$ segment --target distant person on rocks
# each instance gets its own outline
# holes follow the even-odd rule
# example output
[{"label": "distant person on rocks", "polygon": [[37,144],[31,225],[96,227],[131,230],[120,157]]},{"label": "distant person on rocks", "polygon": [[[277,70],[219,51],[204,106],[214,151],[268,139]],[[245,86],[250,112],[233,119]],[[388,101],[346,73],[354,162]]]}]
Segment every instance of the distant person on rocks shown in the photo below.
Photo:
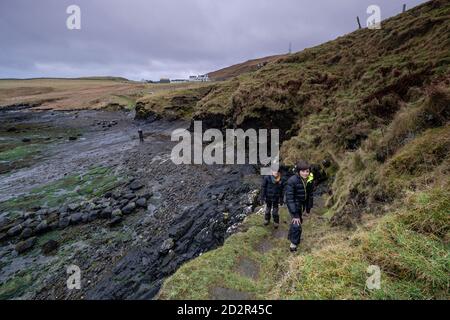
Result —
[{"label": "distant person on rocks", "polygon": [[302,231],[303,215],[304,212],[309,213],[313,205],[313,174],[311,173],[310,166],[306,161],[299,161],[295,168],[295,174],[291,177],[289,179],[286,186],[286,202],[289,212],[291,215],[292,219],[289,231],[288,238],[291,242],[290,247],[290,251],[293,252],[297,251],[297,248],[300,243]]},{"label": "distant person on rocks", "polygon": [[140,142],[143,143],[144,141],[144,137],[142,129],[139,129],[138,132]]},{"label": "distant person on rocks", "polygon": [[262,202],[266,204],[265,216],[265,220],[264,225],[269,225],[271,219],[271,215],[273,216],[274,226],[277,229],[279,225],[279,206],[284,204],[284,181],[282,178],[281,174],[278,170],[274,170],[270,176],[264,176],[263,179],[261,191],[261,198]]}]

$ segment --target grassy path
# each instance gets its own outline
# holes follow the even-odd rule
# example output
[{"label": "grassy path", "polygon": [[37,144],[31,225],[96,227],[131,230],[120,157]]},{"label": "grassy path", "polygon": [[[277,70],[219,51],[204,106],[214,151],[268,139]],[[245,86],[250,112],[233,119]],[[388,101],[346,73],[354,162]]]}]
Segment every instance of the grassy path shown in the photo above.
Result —
[{"label": "grassy path", "polygon": [[289,242],[287,238],[290,220],[289,214],[286,208],[280,208],[280,227],[276,230],[271,223],[269,226],[263,226],[264,214],[264,208],[257,209],[257,213],[248,217],[244,224],[244,230],[234,235],[228,239],[223,247],[205,254],[199,259],[195,259],[181,268],[176,277],[169,279],[161,293],[160,298],[167,299],[217,299],[221,300],[234,299],[265,299],[270,298],[279,283],[289,270],[289,260],[297,256],[304,256],[317,249],[334,241],[338,233],[341,238],[345,231],[339,230],[331,230],[326,217],[322,199],[318,199],[317,204],[312,213],[304,219],[302,241],[297,253],[290,253],[289,248]]},{"label": "grassy path", "polygon": [[[449,282],[448,277],[449,232],[450,224],[448,186],[440,186],[421,192],[413,193],[398,207],[381,218],[367,216],[357,230],[348,230],[329,226],[327,213],[320,198],[312,214],[304,220],[302,242],[297,253],[290,253],[287,235],[289,224],[289,215],[285,207],[280,210],[281,220],[280,228],[276,231],[273,226],[263,227],[263,210],[251,215],[244,221],[242,231],[229,237],[223,246],[185,264],[174,275],[167,279],[159,295],[160,299],[434,299],[448,299]],[[379,266],[381,273],[381,288],[369,290],[366,286],[369,266]]]}]

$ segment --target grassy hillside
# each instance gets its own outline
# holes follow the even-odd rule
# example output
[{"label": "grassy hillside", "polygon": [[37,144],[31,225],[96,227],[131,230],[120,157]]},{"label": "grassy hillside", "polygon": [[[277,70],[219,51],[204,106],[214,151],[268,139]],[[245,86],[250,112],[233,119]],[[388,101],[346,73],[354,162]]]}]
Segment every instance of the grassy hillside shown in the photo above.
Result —
[{"label": "grassy hillside", "polygon": [[241,63],[212,72],[208,73],[210,79],[218,81],[228,80],[228,79],[250,72],[258,70],[262,66],[286,56],[287,55],[275,55],[251,60]]},{"label": "grassy hillside", "polygon": [[[260,226],[262,218],[257,215],[250,217],[244,227],[248,230],[230,238],[223,248],[204,255],[183,267],[167,281],[161,293],[160,298],[252,297],[264,298],[448,298],[448,250],[449,232],[450,110],[450,4],[446,1],[434,0],[383,22],[381,30],[362,29],[319,46],[287,56],[260,69],[222,82],[157,97],[145,96],[136,103],[138,116],[145,117],[151,114],[204,121],[204,127],[251,127],[280,128],[282,132],[282,160],[289,165],[302,158],[308,159],[325,172],[331,187],[324,204],[305,225],[305,243],[298,256],[289,256],[284,240],[275,240],[268,252],[254,250],[265,236],[271,238],[271,231]],[[380,265],[385,283],[380,291],[369,291],[365,287],[366,269],[371,264]],[[257,277],[239,272],[242,264],[253,270],[259,269]],[[241,260],[247,256],[252,262]]]}]

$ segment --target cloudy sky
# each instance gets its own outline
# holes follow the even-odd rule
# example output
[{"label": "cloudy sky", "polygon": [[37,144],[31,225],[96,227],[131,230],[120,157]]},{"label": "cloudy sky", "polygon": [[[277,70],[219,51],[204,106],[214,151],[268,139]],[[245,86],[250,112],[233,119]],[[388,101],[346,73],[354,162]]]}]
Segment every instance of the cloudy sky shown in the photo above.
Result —
[{"label": "cloudy sky", "polygon": [[[212,0],[9,0],[0,0],[0,78],[57,77],[73,77],[95,75],[115,75],[137,80],[145,78],[156,80],[161,77],[184,78],[191,74],[205,73],[249,59],[287,52],[291,41],[293,52],[322,43],[352,31],[356,28],[355,16],[360,16],[363,25],[369,16],[366,11],[369,5],[375,4],[380,7],[383,19],[398,14],[404,2],[410,8],[426,1],[421,0]],[[66,12],[69,5],[78,5],[81,10],[81,30],[69,30],[65,24],[69,16]]]}]

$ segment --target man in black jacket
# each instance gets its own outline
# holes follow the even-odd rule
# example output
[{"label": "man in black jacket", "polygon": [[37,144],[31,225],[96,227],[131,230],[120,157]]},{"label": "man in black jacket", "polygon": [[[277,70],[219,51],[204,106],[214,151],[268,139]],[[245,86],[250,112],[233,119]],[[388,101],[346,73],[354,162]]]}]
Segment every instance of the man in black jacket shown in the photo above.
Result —
[{"label": "man in black jacket", "polygon": [[271,176],[264,176],[263,179],[261,191],[261,200],[266,203],[265,220],[264,226],[270,224],[271,212],[272,212],[274,223],[274,227],[278,229],[279,223],[279,205],[283,205],[284,191],[284,183],[281,175],[279,171],[274,171]]},{"label": "man in black jacket", "polygon": [[286,187],[286,201],[288,209],[292,217],[292,220],[288,236],[288,238],[291,242],[290,249],[292,253],[296,251],[301,239],[302,227],[303,220],[302,215],[305,210],[308,214],[313,206],[313,175],[310,171],[310,167],[308,163],[304,161],[300,161],[296,166],[295,171],[296,174],[289,178]]}]

